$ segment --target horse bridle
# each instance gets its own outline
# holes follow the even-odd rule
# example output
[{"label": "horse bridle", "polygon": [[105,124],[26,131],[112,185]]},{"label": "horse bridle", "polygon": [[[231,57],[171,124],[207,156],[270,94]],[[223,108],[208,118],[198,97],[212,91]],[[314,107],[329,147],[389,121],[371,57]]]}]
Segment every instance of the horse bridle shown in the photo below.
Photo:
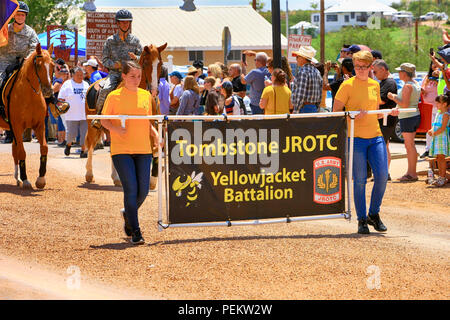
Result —
[{"label": "horse bridle", "polygon": [[[148,90],[150,91],[152,89],[151,86],[151,82],[150,84],[147,77],[144,72],[147,91]],[[161,64],[162,64],[162,60],[160,52],[158,55],[158,62],[159,60],[157,67]],[[143,63],[142,68],[145,69],[145,67],[148,63],[146,59],[143,59]],[[157,84],[159,85],[160,81],[159,77],[157,80]],[[149,54],[144,51],[143,55],[144,54]],[[156,87],[155,89],[157,89]],[[153,69],[153,66],[152,67]]]},{"label": "horse bridle", "polygon": [[33,60],[34,70],[38,80],[39,84],[39,89],[36,91],[33,86],[31,82],[27,76],[28,83],[29,81],[30,86],[38,96],[41,90],[42,86],[41,80],[38,73],[36,62],[37,58],[43,58],[43,55],[36,55]]}]

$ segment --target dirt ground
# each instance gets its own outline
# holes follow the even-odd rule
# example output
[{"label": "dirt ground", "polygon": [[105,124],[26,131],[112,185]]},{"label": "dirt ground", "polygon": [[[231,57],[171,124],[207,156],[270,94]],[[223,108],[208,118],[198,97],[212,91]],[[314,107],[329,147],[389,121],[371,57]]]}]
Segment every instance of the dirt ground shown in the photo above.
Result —
[{"label": "dirt ground", "polygon": [[[0,299],[192,299],[201,300],[224,299],[450,299],[450,218],[450,185],[440,189],[427,186],[422,176],[418,182],[408,183],[389,182],[381,213],[389,232],[382,234],[371,229],[371,235],[358,235],[356,217],[349,222],[345,220],[327,220],[253,226],[194,228],[170,228],[162,232],[157,231],[157,193],[150,193],[140,212],[141,229],[146,240],[146,245],[135,247],[127,242],[122,230],[123,223],[119,210],[122,206],[122,189],[113,186],[108,176],[110,164],[107,152],[103,150],[96,151],[94,162],[95,184],[84,184],[84,167],[86,160],[73,155],[65,160],[62,149],[50,144],[47,184],[44,190],[21,190],[15,184],[9,146],[1,145],[0,150],[0,292]],[[27,143],[27,165],[29,178],[33,185],[37,176],[39,159],[36,143]],[[393,166],[403,170],[405,159],[393,160]],[[404,172],[391,173],[394,179]],[[373,185],[368,182],[368,196]]]}]

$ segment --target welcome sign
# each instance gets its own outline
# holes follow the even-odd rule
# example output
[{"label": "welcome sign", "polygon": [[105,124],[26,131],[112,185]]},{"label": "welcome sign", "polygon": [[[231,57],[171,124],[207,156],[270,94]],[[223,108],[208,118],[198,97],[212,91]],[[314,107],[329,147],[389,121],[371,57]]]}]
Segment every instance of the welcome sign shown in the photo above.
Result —
[{"label": "welcome sign", "polygon": [[331,117],[329,118],[309,118],[262,120],[216,121],[170,122],[168,127],[170,156],[169,161],[169,224],[246,220],[345,213],[345,168],[346,122],[344,117]]}]

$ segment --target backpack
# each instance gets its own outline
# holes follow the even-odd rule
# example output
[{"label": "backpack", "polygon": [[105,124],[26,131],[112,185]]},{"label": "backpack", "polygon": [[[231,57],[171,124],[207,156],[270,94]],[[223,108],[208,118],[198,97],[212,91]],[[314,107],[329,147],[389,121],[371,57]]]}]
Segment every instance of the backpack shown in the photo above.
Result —
[{"label": "backpack", "polygon": [[237,103],[238,103],[240,107],[240,114],[243,115],[247,115],[247,112],[245,104],[242,97],[241,97],[237,95],[233,95],[236,104]]}]

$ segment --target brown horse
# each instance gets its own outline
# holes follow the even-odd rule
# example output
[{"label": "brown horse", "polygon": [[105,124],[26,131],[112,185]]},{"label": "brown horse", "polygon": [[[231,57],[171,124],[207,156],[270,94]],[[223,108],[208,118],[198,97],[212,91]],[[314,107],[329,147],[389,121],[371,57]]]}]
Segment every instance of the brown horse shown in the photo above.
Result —
[{"label": "brown horse", "polygon": [[15,167],[15,171],[14,176],[17,182],[17,185],[23,188],[33,188],[27,177],[25,161],[26,157],[22,136],[25,129],[29,128],[33,129],[40,144],[40,163],[39,176],[36,181],[36,187],[40,189],[44,188],[46,183],[45,179],[48,149],[47,143],[45,137],[45,118],[47,111],[47,106],[44,99],[51,97],[53,93],[51,79],[54,67],[51,55],[53,48],[51,45],[48,51],[42,50],[39,43],[34,52],[24,60],[22,67],[9,79],[3,92],[3,100],[6,107],[5,109],[9,123],[0,118],[0,127],[6,129],[11,129],[14,139],[12,146],[12,151]]},{"label": "brown horse", "polygon": [[[140,86],[138,87],[151,91],[158,88],[158,82],[161,71],[162,63],[161,52],[167,47],[167,43],[159,47],[157,47],[152,44],[149,46],[145,46],[140,58],[139,63],[142,67],[143,71]],[[106,128],[97,129],[91,125],[91,120],[88,120],[88,130],[86,135],[85,144],[88,151],[88,156],[86,166],[86,172],[85,176],[86,182],[91,183],[95,181],[94,179],[92,163],[94,148],[98,142],[103,132],[107,132]],[[87,97],[85,107],[86,115],[95,115],[96,98],[99,87],[99,83],[103,80],[99,80],[90,86],[86,95]],[[111,163],[112,172],[111,177],[113,179],[114,185],[121,186],[121,182],[112,162]],[[153,114],[157,114],[158,107],[156,99],[152,99],[152,108]],[[118,87],[124,86],[122,82]]]}]

